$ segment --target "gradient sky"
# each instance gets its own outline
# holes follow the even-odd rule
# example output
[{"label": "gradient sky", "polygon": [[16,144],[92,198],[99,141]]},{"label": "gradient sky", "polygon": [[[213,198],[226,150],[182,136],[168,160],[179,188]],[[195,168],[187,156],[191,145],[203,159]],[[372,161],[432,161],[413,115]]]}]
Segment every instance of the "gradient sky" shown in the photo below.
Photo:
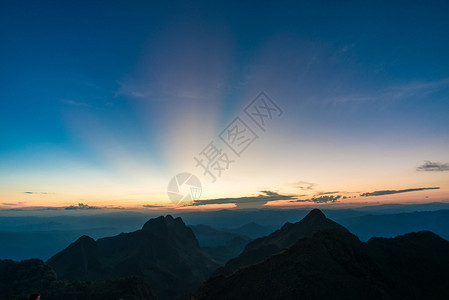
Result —
[{"label": "gradient sky", "polygon": [[[200,180],[203,188],[200,200],[209,200],[209,206],[250,207],[320,203],[336,204],[443,201],[449,200],[449,6],[447,1],[372,2],[368,3],[324,1],[210,2],[194,1],[153,3],[144,1],[3,1],[0,5],[0,89],[0,208],[46,206],[61,207],[83,203],[91,206],[132,207],[171,206],[166,185],[174,175],[183,172],[194,173]],[[197,167],[194,158],[212,141],[229,153],[217,136],[239,115],[259,136],[214,182]],[[263,90],[283,111],[282,115],[270,121],[265,132],[246,119],[243,110]],[[329,192],[334,198],[318,198]]]}]

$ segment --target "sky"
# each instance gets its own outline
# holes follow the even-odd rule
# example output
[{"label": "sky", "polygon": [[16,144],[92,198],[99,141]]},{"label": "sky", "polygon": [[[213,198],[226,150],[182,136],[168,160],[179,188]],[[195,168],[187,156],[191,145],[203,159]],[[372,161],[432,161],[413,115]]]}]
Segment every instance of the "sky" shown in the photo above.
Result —
[{"label": "sky", "polygon": [[159,3],[148,1],[2,1],[0,5],[0,90],[0,210],[45,207],[83,209],[96,208],[187,209],[273,207],[331,204],[335,206],[440,201],[449,201],[449,7],[448,1],[371,2],[299,1],[180,1]]}]

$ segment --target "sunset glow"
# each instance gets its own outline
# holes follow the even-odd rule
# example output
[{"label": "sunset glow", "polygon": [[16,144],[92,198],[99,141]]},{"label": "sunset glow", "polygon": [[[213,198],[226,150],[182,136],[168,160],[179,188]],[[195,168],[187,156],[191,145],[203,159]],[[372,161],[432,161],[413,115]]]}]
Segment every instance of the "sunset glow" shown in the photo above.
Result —
[{"label": "sunset glow", "polygon": [[[375,203],[449,201],[449,60],[449,44],[443,24],[447,25],[447,19],[433,14],[439,7],[413,8],[400,15],[390,14],[394,7],[351,8],[358,27],[333,11],[326,16],[328,27],[312,17],[322,8],[318,5],[283,7],[283,12],[296,11],[295,18],[284,19],[269,9],[260,9],[256,15],[235,15],[233,6],[209,7],[207,15],[186,4],[174,10],[164,5],[139,4],[132,19],[118,7],[92,7],[87,13],[77,6],[69,13],[62,7],[44,4],[39,13],[26,15],[20,6],[10,2],[10,15],[2,16],[3,32],[2,67],[0,178],[0,209],[36,207],[66,207],[80,203],[98,207],[141,209],[211,209],[240,207],[233,202],[175,208],[167,195],[167,184],[177,173],[188,172],[197,176],[203,185],[199,201],[224,198],[257,197],[263,191],[275,192],[281,198],[250,202],[245,207],[286,207],[316,204],[340,206]],[[238,157],[218,137],[237,116],[243,119],[257,135],[257,139]],[[214,181],[194,160],[212,140],[234,161]],[[284,111],[280,116],[271,118],[264,132],[243,111],[262,91]],[[408,189],[423,189],[375,196],[360,196],[377,191],[399,191]],[[339,199],[315,199],[327,192]],[[409,22],[416,16],[425,21],[417,23]],[[396,42],[396,36],[401,36],[401,44]],[[20,19],[28,19],[18,27]]]}]

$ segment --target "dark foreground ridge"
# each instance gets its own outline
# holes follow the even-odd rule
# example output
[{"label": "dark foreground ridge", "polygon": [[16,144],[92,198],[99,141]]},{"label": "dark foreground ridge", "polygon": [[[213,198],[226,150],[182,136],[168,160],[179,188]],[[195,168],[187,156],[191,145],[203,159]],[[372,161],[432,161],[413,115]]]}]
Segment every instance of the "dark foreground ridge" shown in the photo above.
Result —
[{"label": "dark foreground ridge", "polygon": [[[230,274],[222,273],[207,280],[192,299],[210,299],[449,299],[449,289],[447,285],[449,278],[449,242],[431,232],[425,231],[411,233],[393,238],[373,238],[364,243],[341,226],[316,231],[311,237],[305,237],[298,240],[290,247],[255,264],[249,264]],[[299,223],[318,224],[324,221],[323,216],[315,210]],[[296,224],[291,224],[276,232],[276,236],[282,238],[286,236],[286,231]],[[274,233],[267,238],[262,239],[259,243],[264,244],[274,239]]]},{"label": "dark foreground ridge", "polygon": [[318,209],[313,209],[309,214],[300,221],[296,223],[287,223],[280,229],[265,237],[259,238],[247,244],[243,252],[237,257],[231,260],[223,267],[217,270],[215,275],[224,274],[231,274],[240,268],[244,266],[250,265],[261,262],[271,256],[292,245],[301,238],[310,237],[317,231],[325,229],[337,228],[345,232],[349,232],[344,227],[329,219]]},{"label": "dark foreground ridge", "polygon": [[149,284],[158,299],[171,299],[187,295],[195,290],[218,266],[213,260],[202,251],[191,229],[186,226],[181,218],[174,218],[170,215],[152,219],[145,223],[141,230],[100,239],[96,241],[85,235],[62,251],[50,258],[47,262],[56,272],[59,278],[70,280],[102,280],[119,278],[134,275],[139,277]]},{"label": "dark foreground ridge", "polygon": [[156,299],[153,295],[149,286],[140,278],[133,276],[132,277],[94,282],[90,281],[78,281],[70,282],[62,280],[58,280],[54,271],[46,264],[42,261],[37,259],[32,259],[19,262],[15,262],[10,260],[0,260],[0,299],[17,300],[27,299],[33,293],[40,293],[42,299],[49,300],[72,299],[96,300],[123,299],[144,299],[151,300]]}]

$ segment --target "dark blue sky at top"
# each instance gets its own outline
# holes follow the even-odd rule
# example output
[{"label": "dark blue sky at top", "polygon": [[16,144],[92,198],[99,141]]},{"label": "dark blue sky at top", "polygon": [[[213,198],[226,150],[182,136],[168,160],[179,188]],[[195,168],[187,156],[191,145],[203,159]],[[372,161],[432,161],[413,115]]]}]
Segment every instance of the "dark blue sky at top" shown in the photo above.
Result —
[{"label": "dark blue sky at top", "polygon": [[[431,93],[419,90],[417,99],[412,91],[410,101],[390,104],[386,110],[378,111],[379,103],[369,102],[356,110],[323,106],[306,106],[311,115],[321,115],[323,119],[314,118],[311,124],[343,129],[352,128],[354,137],[359,134],[357,124],[372,123],[372,127],[363,128],[369,131],[393,126],[410,131],[423,129],[422,134],[447,131],[448,85],[444,80],[449,78],[449,5],[447,1],[360,2],[314,1],[253,1],[241,2],[187,1],[158,3],[149,1],[3,1],[0,5],[0,85],[1,89],[0,112],[0,153],[7,159],[9,155],[37,145],[50,144],[79,153],[87,151],[67,127],[64,114],[71,109],[79,110],[79,121],[89,128],[89,118],[83,119],[84,114],[94,113],[111,130],[124,137],[124,143],[138,143],[145,131],[136,120],[136,108],[126,95],[119,93],[121,83],[141,72],[139,66],[147,51],[156,45],[175,27],[182,43],[176,45],[176,53],[182,52],[183,43],[190,43],[188,38],[182,40],[185,27],[185,36],[193,37],[194,51],[209,50],[223,33],[224,40],[232,41],[232,62],[228,76],[230,85],[237,84],[245,71],[245,66],[252,63],[255,54],[271,37],[281,35],[288,40],[321,46],[326,49],[323,55],[332,62],[332,54],[348,47],[350,54],[341,54],[333,65],[323,62],[305,83],[312,87],[305,95],[326,96],[327,85],[342,76],[343,91],[357,94],[372,93],[385,88],[416,82],[430,84]],[[223,121],[228,120],[240,103],[231,85],[219,104]],[[147,117],[154,126],[153,139],[157,141],[162,121],[160,111],[167,110],[165,102],[148,103],[151,108]],[[160,57],[152,57],[151,62],[168,61],[174,49],[167,48]],[[283,104],[294,113],[302,114],[295,106],[296,99],[285,98]],[[347,67],[357,70],[349,79],[341,71]],[[285,81],[294,81],[294,72],[285,71]],[[68,106],[79,102],[78,108]],[[159,150],[155,149],[153,155],[158,156]]]}]

